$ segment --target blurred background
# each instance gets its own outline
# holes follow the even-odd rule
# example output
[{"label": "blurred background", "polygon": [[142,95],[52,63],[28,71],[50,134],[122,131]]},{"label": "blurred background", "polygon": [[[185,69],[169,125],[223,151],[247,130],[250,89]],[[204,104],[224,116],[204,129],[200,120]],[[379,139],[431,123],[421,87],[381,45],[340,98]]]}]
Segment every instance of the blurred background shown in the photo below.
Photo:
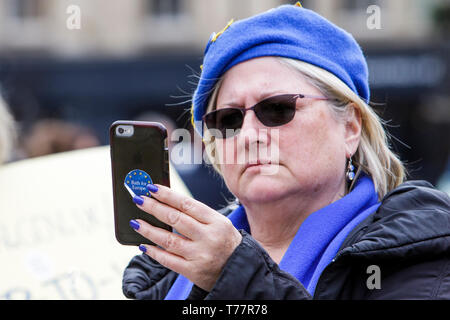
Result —
[{"label": "blurred background", "polygon": [[[12,152],[6,160],[10,164],[51,154],[108,145],[108,128],[114,120],[160,120],[171,130],[181,127],[193,131],[190,124],[190,97],[195,88],[195,75],[199,73],[204,48],[212,32],[221,30],[231,18],[240,19],[292,1],[270,0],[0,0],[0,91],[17,125],[17,139]],[[302,0],[302,5],[317,12],[354,35],[366,55],[369,67],[372,105],[386,122],[393,148],[407,165],[410,179],[425,179],[450,194],[450,0]],[[233,198],[220,178],[206,165],[183,165],[175,168],[194,197],[217,209]]]}]

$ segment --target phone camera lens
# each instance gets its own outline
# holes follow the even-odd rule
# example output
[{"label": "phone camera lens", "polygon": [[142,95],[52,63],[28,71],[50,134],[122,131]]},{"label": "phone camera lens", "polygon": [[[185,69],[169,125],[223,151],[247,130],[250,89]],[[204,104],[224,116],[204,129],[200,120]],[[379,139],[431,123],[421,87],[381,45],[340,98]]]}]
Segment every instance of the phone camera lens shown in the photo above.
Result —
[{"label": "phone camera lens", "polygon": [[122,128],[118,128],[118,130],[119,134],[123,134],[125,130]]}]

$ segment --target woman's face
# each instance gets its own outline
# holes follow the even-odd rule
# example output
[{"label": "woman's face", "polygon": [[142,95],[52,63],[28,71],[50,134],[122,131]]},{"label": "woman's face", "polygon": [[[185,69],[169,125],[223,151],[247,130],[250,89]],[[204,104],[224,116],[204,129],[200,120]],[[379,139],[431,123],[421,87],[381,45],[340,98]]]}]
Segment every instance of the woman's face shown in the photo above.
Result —
[{"label": "woman's face", "polygon": [[[231,192],[240,199],[242,203],[274,201],[290,196],[300,195],[313,198],[326,193],[335,197],[345,189],[345,179],[346,159],[351,152],[348,145],[349,135],[345,122],[336,118],[326,100],[298,99],[296,104],[297,110],[292,121],[279,127],[265,127],[256,117],[253,111],[247,111],[239,135],[225,139],[216,139],[216,151],[220,159],[225,159],[220,168],[226,183]],[[227,71],[217,97],[217,109],[228,107],[242,107],[249,108],[265,98],[282,94],[300,94],[322,96],[320,91],[308,83],[300,74],[271,57],[263,57],[240,63]],[[248,166],[249,163],[272,163]]]}]

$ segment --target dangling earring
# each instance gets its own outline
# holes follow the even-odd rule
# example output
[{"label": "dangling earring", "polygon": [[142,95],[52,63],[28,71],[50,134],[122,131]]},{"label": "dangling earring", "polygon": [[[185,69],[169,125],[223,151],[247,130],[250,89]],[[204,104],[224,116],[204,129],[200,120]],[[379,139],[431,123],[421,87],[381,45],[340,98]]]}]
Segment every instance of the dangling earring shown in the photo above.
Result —
[{"label": "dangling earring", "polygon": [[353,181],[355,177],[354,169],[355,169],[352,163],[352,157],[350,156],[347,168],[346,177],[349,182]]}]

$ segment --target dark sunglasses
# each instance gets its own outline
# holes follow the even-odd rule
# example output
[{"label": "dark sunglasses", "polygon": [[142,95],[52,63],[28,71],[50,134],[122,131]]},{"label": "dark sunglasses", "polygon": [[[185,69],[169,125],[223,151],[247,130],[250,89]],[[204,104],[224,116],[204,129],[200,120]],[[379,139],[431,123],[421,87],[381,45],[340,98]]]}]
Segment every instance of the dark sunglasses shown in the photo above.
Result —
[{"label": "dark sunglasses", "polygon": [[[300,98],[308,98],[320,100],[328,100],[326,97],[300,94],[284,94],[270,97],[259,102],[253,106],[248,108],[242,108],[232,107],[215,110],[204,115],[203,120],[206,126],[216,138],[228,138],[236,135],[243,124],[245,113],[249,110],[253,110],[259,121],[266,127],[274,127],[286,124],[294,118],[296,110],[296,101]],[[215,134],[215,130],[219,131],[220,135]]]}]

